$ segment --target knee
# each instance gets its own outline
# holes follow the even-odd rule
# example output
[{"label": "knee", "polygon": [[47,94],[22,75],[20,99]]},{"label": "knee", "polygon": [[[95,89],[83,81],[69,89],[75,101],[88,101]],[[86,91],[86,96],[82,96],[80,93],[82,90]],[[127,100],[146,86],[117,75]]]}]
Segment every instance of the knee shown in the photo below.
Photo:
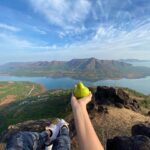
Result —
[{"label": "knee", "polygon": [[14,148],[14,149],[18,147],[22,147],[23,145],[22,133],[21,132],[17,132],[19,133],[16,133],[9,137],[8,142],[7,140],[6,150],[9,148],[10,150],[10,148]]}]

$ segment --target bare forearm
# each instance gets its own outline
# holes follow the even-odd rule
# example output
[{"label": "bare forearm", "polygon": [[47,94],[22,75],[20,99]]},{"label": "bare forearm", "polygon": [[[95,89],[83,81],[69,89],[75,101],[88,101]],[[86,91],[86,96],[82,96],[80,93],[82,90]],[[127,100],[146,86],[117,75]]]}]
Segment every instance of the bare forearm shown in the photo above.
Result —
[{"label": "bare forearm", "polygon": [[77,109],[73,109],[73,112],[75,124],[76,128],[77,134],[79,145],[80,150],[85,150],[85,144],[82,143],[85,143],[85,139],[88,138],[86,136],[86,132],[85,125],[83,121],[84,119],[82,111],[82,109],[78,108]]},{"label": "bare forearm", "polygon": [[88,113],[86,109],[86,104],[90,102],[92,97],[92,95],[90,92],[89,96],[79,99],[77,100],[72,94],[71,102],[75,123],[79,144],[79,148],[82,150],[103,150],[103,147],[98,138],[96,134],[90,119]]},{"label": "bare forearm", "polygon": [[102,144],[100,142],[94,129],[88,114],[86,107],[80,107],[82,108],[82,112],[84,117],[84,122],[86,131],[86,135],[88,139],[88,141],[86,145],[86,147],[87,145],[86,150],[92,150],[90,149],[99,150],[104,150]]},{"label": "bare forearm", "polygon": [[80,149],[83,150],[92,150],[90,149],[99,150],[103,150],[102,144],[100,142],[96,134],[92,124],[89,117],[88,113],[86,109],[86,107],[83,107],[81,106],[73,110],[73,113],[76,127],[77,133],[79,144]]}]

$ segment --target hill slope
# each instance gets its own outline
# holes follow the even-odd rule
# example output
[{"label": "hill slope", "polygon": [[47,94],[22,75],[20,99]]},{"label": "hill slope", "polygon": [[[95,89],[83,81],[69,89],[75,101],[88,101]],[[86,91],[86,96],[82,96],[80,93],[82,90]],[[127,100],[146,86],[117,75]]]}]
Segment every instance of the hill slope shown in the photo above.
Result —
[{"label": "hill slope", "polygon": [[[0,141],[4,142],[9,135],[19,130],[41,131],[45,129],[43,128],[52,121],[57,117],[64,118],[70,123],[70,127],[72,142],[72,149],[78,149],[78,143],[77,145],[76,135],[73,118],[70,105],[70,96],[71,90],[52,90],[45,92],[36,96],[29,97],[21,101],[17,101],[10,104],[4,108],[0,108],[0,122],[1,122],[0,126],[1,132],[9,126],[9,130],[4,132],[0,137]],[[142,104],[139,108],[139,100],[143,102],[146,97],[149,104],[150,103],[150,100],[148,96],[141,95],[139,96],[137,92],[135,96],[133,92],[126,89],[116,89],[109,87],[98,87],[98,89],[90,88],[94,96],[92,102],[88,105],[88,109],[92,122],[99,137],[102,140],[104,147],[107,139],[119,135],[128,135],[126,136],[132,135],[130,131],[132,126],[137,123],[142,122],[150,122],[150,117],[142,113],[141,109],[143,106]],[[8,125],[19,123],[24,121],[28,122],[18,124],[13,126]],[[150,108],[150,105],[147,107],[145,113],[147,114]],[[37,120],[39,121],[27,121],[30,120]],[[45,118],[47,120],[39,120]]]},{"label": "hill slope", "polygon": [[111,60],[101,60],[94,58],[89,58],[85,59],[74,59],[67,62],[68,61],[53,61],[49,62],[47,61],[35,62],[21,63],[23,62],[17,63],[8,63],[4,65],[0,66],[0,74],[6,74],[18,76],[40,76],[61,77],[69,77],[87,80],[93,80],[121,78],[138,78],[148,76],[150,75],[150,68],[142,67],[135,67],[129,64],[122,62]]},{"label": "hill slope", "polygon": [[0,81],[0,107],[5,104],[15,100],[20,100],[26,97],[33,96],[45,91],[45,88],[41,85],[30,82],[25,82],[7,81],[9,82],[5,81]]}]

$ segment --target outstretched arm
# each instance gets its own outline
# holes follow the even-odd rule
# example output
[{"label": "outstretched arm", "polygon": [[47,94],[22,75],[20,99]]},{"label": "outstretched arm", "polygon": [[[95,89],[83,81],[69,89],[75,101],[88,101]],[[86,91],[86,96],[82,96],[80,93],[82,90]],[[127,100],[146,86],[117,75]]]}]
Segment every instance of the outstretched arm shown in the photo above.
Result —
[{"label": "outstretched arm", "polygon": [[73,112],[77,133],[79,144],[80,149],[83,150],[92,150],[90,149],[97,150],[104,150],[102,145],[99,140],[94,129],[88,114],[86,107],[87,103],[91,102],[92,94],[91,94],[88,96],[78,100],[72,94],[71,103]]}]

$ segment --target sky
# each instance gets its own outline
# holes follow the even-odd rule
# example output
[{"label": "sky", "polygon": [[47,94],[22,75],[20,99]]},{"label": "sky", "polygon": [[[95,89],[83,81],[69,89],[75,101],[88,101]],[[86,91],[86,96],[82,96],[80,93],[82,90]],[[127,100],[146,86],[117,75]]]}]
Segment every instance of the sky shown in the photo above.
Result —
[{"label": "sky", "polygon": [[150,0],[0,0],[0,63],[23,61],[40,61],[63,60],[69,60],[75,58],[84,58],[95,57],[99,59],[150,59]]}]

